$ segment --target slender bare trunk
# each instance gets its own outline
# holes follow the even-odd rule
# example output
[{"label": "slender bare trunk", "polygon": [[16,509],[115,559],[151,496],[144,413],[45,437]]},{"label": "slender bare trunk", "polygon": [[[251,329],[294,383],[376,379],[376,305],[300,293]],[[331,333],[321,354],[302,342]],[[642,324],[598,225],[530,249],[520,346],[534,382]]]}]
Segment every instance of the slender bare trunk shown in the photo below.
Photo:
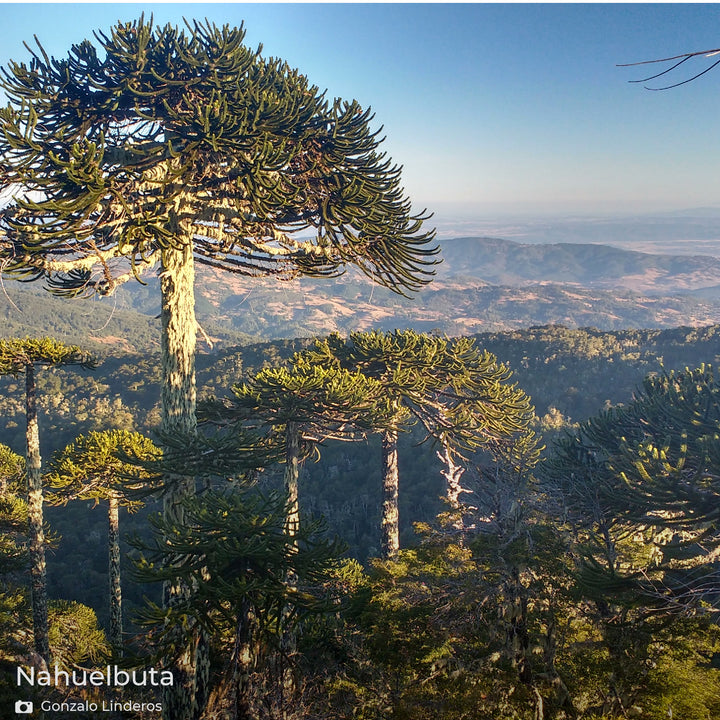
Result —
[{"label": "slender bare trunk", "polygon": [[43,524],[43,495],[41,462],[34,367],[31,362],[25,367],[26,383],[26,441],[27,449],[26,462],[28,489],[29,552],[31,568],[31,594],[35,650],[43,658],[46,663],[50,662],[45,546]]},{"label": "slender bare trunk", "polygon": [[[196,393],[195,370],[196,324],[194,305],[194,265],[192,243],[188,242],[184,247],[165,249],[162,258],[161,289],[162,296],[161,313],[162,412],[161,428],[165,435],[191,436],[196,430]],[[197,628],[173,666],[174,684],[164,692],[163,712],[165,720],[197,720],[207,700],[209,676],[209,658],[207,637]],[[182,500],[195,494],[195,479],[191,477],[168,477],[168,482],[172,488],[166,497],[164,507],[165,517],[182,525],[184,518]],[[165,591],[165,602],[169,605],[186,596],[191,590],[181,583],[167,584]]]},{"label": "slender bare trunk", "polygon": [[287,535],[294,538],[299,530],[299,475],[300,451],[299,446],[300,440],[297,422],[288,422],[286,428],[286,464],[284,476],[285,491],[287,496],[288,508],[285,526]]},{"label": "slender bare trunk", "polygon": [[446,497],[452,518],[452,527],[461,532],[464,530],[463,510],[459,495],[469,492],[467,489],[462,487],[460,480],[464,472],[464,468],[455,463],[447,443],[443,443],[443,451],[436,453],[438,458],[442,461],[446,468],[440,472],[447,481]]},{"label": "slender bare trunk", "polygon": [[[286,464],[284,476],[284,483],[287,500],[287,513],[285,521],[285,531],[290,541],[291,551],[297,552],[298,545],[296,537],[300,526],[299,501],[300,434],[298,424],[291,421],[286,424]],[[295,683],[290,660],[297,647],[296,630],[289,627],[290,609],[285,607],[281,641],[281,651],[278,663],[280,682],[280,711],[282,719],[286,716],[286,712],[295,690]],[[286,582],[289,591],[296,590],[298,582],[298,576],[293,570],[287,573]]]},{"label": "slender bare trunk", "polygon": [[399,480],[398,457],[398,434],[396,430],[389,430],[382,435],[383,496],[381,527],[381,541],[383,558],[395,558],[399,552]]},{"label": "slender bare trunk", "polygon": [[119,503],[117,495],[114,491],[109,495],[108,516],[108,540],[110,615],[110,643],[116,656],[121,656],[123,647],[122,630],[122,604],[119,533]]}]

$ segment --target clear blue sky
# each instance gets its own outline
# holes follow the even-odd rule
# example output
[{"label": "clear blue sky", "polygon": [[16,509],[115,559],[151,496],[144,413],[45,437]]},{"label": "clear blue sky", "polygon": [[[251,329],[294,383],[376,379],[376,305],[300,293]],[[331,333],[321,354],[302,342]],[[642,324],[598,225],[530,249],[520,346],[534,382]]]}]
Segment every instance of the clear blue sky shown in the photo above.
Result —
[{"label": "clear blue sky", "polygon": [[[653,68],[616,69],[616,64],[720,47],[720,5],[657,4],[553,5],[479,4],[47,4],[7,3],[0,8],[0,64],[29,57],[22,43],[36,35],[52,55],[65,55],[71,44],[92,36],[92,31],[151,12],[158,23],[181,23],[184,16],[246,26],[248,45],[263,44],[265,54],[282,57],[331,94],[372,106],[387,135],[385,150],[404,167],[404,185],[415,203],[445,213],[453,207],[468,214],[645,212],[720,204],[720,185],[715,174],[720,167],[720,67],[686,86],[663,92],[649,92],[626,81],[650,74]],[[679,80],[706,66],[700,61],[686,64],[672,76]]]}]

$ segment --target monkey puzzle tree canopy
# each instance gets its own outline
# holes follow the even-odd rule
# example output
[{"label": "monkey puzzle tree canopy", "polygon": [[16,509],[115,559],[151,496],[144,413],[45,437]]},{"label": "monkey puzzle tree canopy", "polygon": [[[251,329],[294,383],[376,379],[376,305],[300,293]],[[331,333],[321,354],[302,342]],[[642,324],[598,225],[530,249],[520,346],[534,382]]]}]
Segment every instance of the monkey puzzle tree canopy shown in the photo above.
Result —
[{"label": "monkey puzzle tree canopy", "polygon": [[[374,279],[394,289],[413,289],[429,280],[436,248],[428,247],[434,232],[422,232],[423,215],[413,215],[400,185],[400,170],[378,148],[382,140],[370,129],[371,113],[354,102],[328,101],[307,78],[278,59],[267,59],[243,45],[244,29],[195,22],[185,31],[169,25],[161,28],[141,17],[137,22],[116,25],[109,34],[96,33],[99,49],[88,40],[73,46],[66,60],[50,58],[39,44],[29,64],[12,62],[4,69],[0,85],[11,100],[0,112],[0,153],[5,167],[2,189],[14,189],[12,201],[3,212],[5,270],[25,279],[47,278],[52,289],[58,293],[111,292],[117,284],[159,262],[163,251],[191,246],[197,262],[247,275],[335,274],[350,261]],[[312,239],[297,240],[296,231],[313,231]]]},{"label": "monkey puzzle tree canopy", "polygon": [[76,365],[85,369],[94,369],[97,365],[97,359],[89,353],[76,346],[69,346],[52,338],[13,338],[0,340],[0,374],[16,376],[26,372],[27,368],[37,365],[51,367]]},{"label": "monkey puzzle tree canopy", "polygon": [[520,389],[508,382],[511,372],[490,353],[477,348],[471,338],[448,339],[408,330],[389,332],[352,332],[347,339],[336,333],[315,342],[313,347],[296,355],[295,362],[301,367],[305,364],[344,368],[362,373],[380,383],[389,399],[408,410],[410,415],[422,424],[428,435],[458,453],[501,444],[512,446],[520,435],[532,434],[527,428],[534,414],[529,397]]},{"label": "monkey puzzle tree canopy", "polygon": [[[448,460],[477,449],[487,449],[495,458],[530,466],[538,461],[539,452],[538,441],[530,427],[534,411],[529,398],[522,390],[508,383],[511,373],[492,353],[478,349],[471,338],[447,339],[407,330],[389,332],[354,332],[346,339],[336,333],[315,342],[313,347],[296,355],[293,361],[299,366],[337,367],[355,371],[379,382],[394,410],[422,424],[427,436],[443,446]],[[382,534],[383,553],[389,558],[399,551],[398,488],[399,484],[398,455],[398,427],[386,425],[376,428],[382,432],[383,493]]]},{"label": "monkey puzzle tree canopy", "polygon": [[[10,101],[0,112],[0,190],[10,192],[10,202],[0,213],[0,261],[4,271],[25,281],[45,279],[51,291],[65,295],[111,293],[120,283],[160,266],[163,432],[190,435],[195,431],[195,353],[194,262],[250,276],[334,275],[351,262],[375,280],[402,293],[430,281],[437,248],[430,245],[435,232],[422,230],[424,215],[414,215],[400,185],[400,170],[379,149],[382,139],[370,129],[371,113],[354,102],[328,101],[306,77],[278,59],[267,59],[243,45],[244,29],[193,22],[185,31],[172,26],[158,27],[143,18],[95,35],[99,48],[87,40],[73,47],[66,59],[50,58],[39,44],[28,64],[13,62],[3,69],[0,84]],[[312,235],[300,241],[298,233]]]},{"label": "monkey puzzle tree canopy", "polygon": [[559,488],[568,501],[571,519],[589,538],[585,545],[580,579],[595,592],[619,602],[622,592],[634,599],[640,593],[662,609],[681,612],[707,604],[717,606],[717,558],[720,551],[720,383],[711,365],[646,377],[631,403],[606,410],[580,425],[578,430],[558,440],[552,455],[541,471],[549,487]]},{"label": "monkey puzzle tree canopy", "polygon": [[79,436],[61,451],[56,452],[51,461],[46,481],[53,489],[54,502],[65,504],[72,499],[108,499],[113,496],[130,509],[141,506],[141,501],[128,495],[124,491],[143,484],[145,480],[152,477],[145,468],[138,464],[129,462],[126,458],[153,459],[160,456],[160,451],[150,439],[138,433],[120,429],[99,432],[95,431]]}]

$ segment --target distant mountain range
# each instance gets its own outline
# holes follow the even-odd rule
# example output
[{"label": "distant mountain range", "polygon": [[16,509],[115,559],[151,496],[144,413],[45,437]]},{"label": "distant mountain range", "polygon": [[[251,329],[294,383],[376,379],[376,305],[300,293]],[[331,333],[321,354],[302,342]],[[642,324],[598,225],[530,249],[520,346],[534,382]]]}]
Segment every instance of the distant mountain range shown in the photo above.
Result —
[{"label": "distant mountain range", "polygon": [[[251,338],[271,339],[325,334],[334,330],[412,328],[424,331],[434,330],[452,335],[519,328],[554,323],[573,327],[622,328],[696,326],[720,322],[720,259],[710,256],[649,254],[598,244],[526,244],[490,237],[462,237],[442,240],[442,262],[432,283],[408,300],[376,285],[355,270],[335,280],[300,279],[290,282],[250,279],[199,267],[196,285],[196,311],[204,333],[220,345],[242,343]],[[137,348],[156,346],[159,333],[159,290],[155,278],[146,286],[128,283],[112,299],[71,301],[53,298],[34,287],[5,280],[0,299],[0,315],[3,319],[3,335],[52,334],[67,341]]]},{"label": "distant mountain range", "polygon": [[561,243],[551,244],[523,244],[503,239],[483,237],[449,239],[443,243],[444,263],[440,270],[439,277],[463,275],[475,277],[492,284],[513,286],[547,282],[577,285],[587,288],[608,289],[622,288],[653,295],[684,293],[720,284],[720,259],[704,255],[669,255],[638,252],[600,244]]}]

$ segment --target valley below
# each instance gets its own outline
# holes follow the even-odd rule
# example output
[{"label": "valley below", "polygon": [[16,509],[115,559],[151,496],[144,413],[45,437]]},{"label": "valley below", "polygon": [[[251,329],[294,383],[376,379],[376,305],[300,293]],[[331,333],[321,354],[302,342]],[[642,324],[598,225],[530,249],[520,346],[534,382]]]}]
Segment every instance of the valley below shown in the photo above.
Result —
[{"label": "valley below", "polygon": [[[334,331],[407,328],[453,336],[482,332],[493,332],[550,324],[601,329],[695,327],[720,322],[720,258],[688,251],[687,245],[675,244],[673,253],[641,252],[612,245],[583,242],[538,243],[484,236],[446,237],[439,235],[442,261],[432,282],[410,297],[404,297],[379,286],[353,268],[335,279],[300,278],[289,281],[249,278],[198,265],[196,285],[196,309],[204,351],[249,341],[324,335]],[[105,348],[116,345],[121,349],[153,348],[157,345],[159,304],[158,279],[150,276],[146,286],[130,281],[111,298],[66,300],[54,298],[37,286],[5,280],[0,299],[0,312],[7,335],[53,335],[67,342],[80,342]]]}]

